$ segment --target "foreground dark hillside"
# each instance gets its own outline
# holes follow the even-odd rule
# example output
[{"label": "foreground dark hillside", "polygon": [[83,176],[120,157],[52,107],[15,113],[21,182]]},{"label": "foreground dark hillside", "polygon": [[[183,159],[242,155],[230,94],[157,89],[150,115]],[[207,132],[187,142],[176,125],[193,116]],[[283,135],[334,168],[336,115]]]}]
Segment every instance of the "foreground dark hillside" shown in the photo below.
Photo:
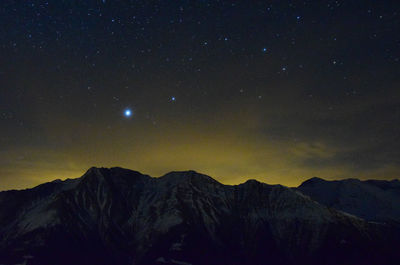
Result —
[{"label": "foreground dark hillside", "polygon": [[344,212],[327,206],[333,206],[302,187],[297,190],[278,185],[269,185],[252,180],[236,186],[224,185],[207,176],[192,171],[182,172],[172,172],[160,178],[152,178],[134,171],[118,168],[91,168],[85,175],[78,179],[50,182],[28,190],[0,192],[0,264],[94,264],[230,264],[333,264],[395,264],[400,257],[397,252],[399,244],[396,225],[376,221],[372,222]]}]

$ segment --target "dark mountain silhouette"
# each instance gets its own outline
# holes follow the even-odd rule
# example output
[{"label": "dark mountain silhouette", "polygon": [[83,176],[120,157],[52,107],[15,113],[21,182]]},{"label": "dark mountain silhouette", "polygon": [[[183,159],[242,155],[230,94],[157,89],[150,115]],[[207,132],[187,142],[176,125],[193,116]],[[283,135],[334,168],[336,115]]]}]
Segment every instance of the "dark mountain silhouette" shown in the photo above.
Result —
[{"label": "dark mountain silhouette", "polygon": [[129,265],[172,264],[224,264],[228,265],[243,264],[305,264],[309,265],[364,264],[397,264],[399,240],[395,226],[382,222],[371,222],[345,212],[327,206],[332,201],[319,199],[315,197],[309,182],[303,183],[297,190],[278,185],[269,185],[253,180],[234,186],[224,185],[207,176],[191,171],[169,173],[159,178],[153,178],[135,171],[119,168],[91,168],[80,179],[58,180],[25,190],[0,192],[0,264],[38,264],[42,265],[73,264],[125,264]]},{"label": "dark mountain silhouette", "polygon": [[373,180],[361,181],[357,179],[349,179],[334,181],[328,181],[318,178],[313,178],[306,181],[299,186],[298,190],[309,196],[314,200],[322,204],[357,216],[369,221],[396,223],[400,223],[400,180],[387,181],[381,180]]}]

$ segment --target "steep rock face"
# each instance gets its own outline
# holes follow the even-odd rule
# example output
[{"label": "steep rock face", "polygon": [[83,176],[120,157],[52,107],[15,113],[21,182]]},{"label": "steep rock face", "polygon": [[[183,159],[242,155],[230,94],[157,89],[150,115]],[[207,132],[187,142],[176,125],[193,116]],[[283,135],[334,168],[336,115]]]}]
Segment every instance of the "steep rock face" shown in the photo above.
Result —
[{"label": "steep rock face", "polygon": [[400,223],[400,181],[396,180],[390,181],[371,180],[365,181],[361,181],[357,179],[349,179],[337,181],[328,181],[317,178],[313,178],[301,184],[297,189],[320,203],[333,208],[358,216],[367,220],[379,222],[396,222]]},{"label": "steep rock face", "polygon": [[359,218],[328,208],[297,191],[280,185],[268,185],[252,180],[237,186],[224,185],[207,176],[192,171],[172,172],[160,178],[152,178],[134,171],[118,168],[91,168],[85,175],[78,179],[47,183],[30,190],[0,192],[0,264],[102,264],[301,264],[389,264],[394,252],[388,246],[396,241],[388,237],[390,230],[385,225],[368,223]]}]

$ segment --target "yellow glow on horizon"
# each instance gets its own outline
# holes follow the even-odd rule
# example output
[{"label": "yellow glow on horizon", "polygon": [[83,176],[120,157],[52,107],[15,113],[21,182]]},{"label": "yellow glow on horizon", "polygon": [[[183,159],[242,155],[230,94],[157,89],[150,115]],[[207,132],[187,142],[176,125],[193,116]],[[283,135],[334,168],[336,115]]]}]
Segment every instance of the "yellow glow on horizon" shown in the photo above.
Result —
[{"label": "yellow glow on horizon", "polygon": [[[153,141],[133,141],[117,140],[113,142],[98,144],[98,142],[91,143],[91,148],[80,149],[74,146],[62,153],[46,150],[35,150],[25,151],[30,160],[20,159],[18,167],[5,170],[1,173],[6,176],[3,180],[1,190],[26,188],[57,179],[76,178],[82,176],[87,169],[93,166],[102,167],[109,167],[118,166],[138,171],[153,177],[158,177],[172,171],[194,170],[212,177],[224,184],[234,185],[242,183],[249,179],[253,179],[270,184],[280,184],[293,187],[310,178],[316,176],[327,179],[334,179],[350,177],[368,178],[377,176],[371,173],[363,175],[359,172],[353,172],[345,167],[316,168],[304,166],[303,160],[312,157],[330,158],[336,150],[328,147],[322,143],[292,143],[264,140],[257,142],[249,141],[239,135],[226,133],[220,136],[216,135],[207,135],[205,131],[201,132],[187,132],[180,134],[179,130],[171,132],[164,131],[164,137],[169,140],[160,140],[154,135],[147,135]],[[395,168],[388,167],[377,172],[382,175],[395,174]],[[10,160],[17,156],[18,152],[9,155]]]},{"label": "yellow glow on horizon", "polygon": [[398,171],[396,167],[386,166],[375,170],[357,171],[345,164],[337,164],[325,166],[308,162],[320,159],[329,162],[338,152],[349,151],[351,147],[333,146],[323,141],[299,140],[295,141],[283,138],[271,138],[261,133],[258,127],[263,121],[251,112],[241,110],[241,113],[228,113],[223,111],[213,120],[194,120],[182,122],[161,122],[154,126],[150,124],[118,124],[109,131],[101,127],[85,130],[86,124],[74,124],[69,127],[59,126],[43,127],[48,138],[55,138],[67,144],[58,149],[53,149],[49,147],[31,148],[24,147],[20,150],[0,151],[0,158],[6,166],[0,168],[1,182],[0,190],[27,188],[56,179],[77,178],[83,175],[86,170],[92,166],[103,167],[117,166],[135,170],[154,177],[158,177],[172,171],[194,170],[212,177],[224,184],[240,184],[251,178],[269,184],[280,184],[288,186],[297,186],[304,181],[315,176],[327,179],[338,179],[351,177],[388,179],[395,178]]}]

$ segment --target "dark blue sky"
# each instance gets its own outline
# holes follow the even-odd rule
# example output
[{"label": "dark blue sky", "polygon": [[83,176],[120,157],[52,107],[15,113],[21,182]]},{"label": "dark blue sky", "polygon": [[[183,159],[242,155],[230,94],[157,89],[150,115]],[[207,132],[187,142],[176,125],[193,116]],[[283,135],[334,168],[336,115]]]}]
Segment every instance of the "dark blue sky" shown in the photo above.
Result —
[{"label": "dark blue sky", "polygon": [[[213,176],[225,183],[237,183],[249,178],[256,178],[265,182],[295,185],[312,176],[333,179],[349,177],[390,179],[398,177],[400,172],[400,1],[88,1],[17,1],[3,0],[0,7],[0,189],[27,187],[55,178],[77,177],[91,166],[124,166],[157,176],[171,170],[194,169]],[[129,118],[123,115],[128,108],[133,113]]]}]

